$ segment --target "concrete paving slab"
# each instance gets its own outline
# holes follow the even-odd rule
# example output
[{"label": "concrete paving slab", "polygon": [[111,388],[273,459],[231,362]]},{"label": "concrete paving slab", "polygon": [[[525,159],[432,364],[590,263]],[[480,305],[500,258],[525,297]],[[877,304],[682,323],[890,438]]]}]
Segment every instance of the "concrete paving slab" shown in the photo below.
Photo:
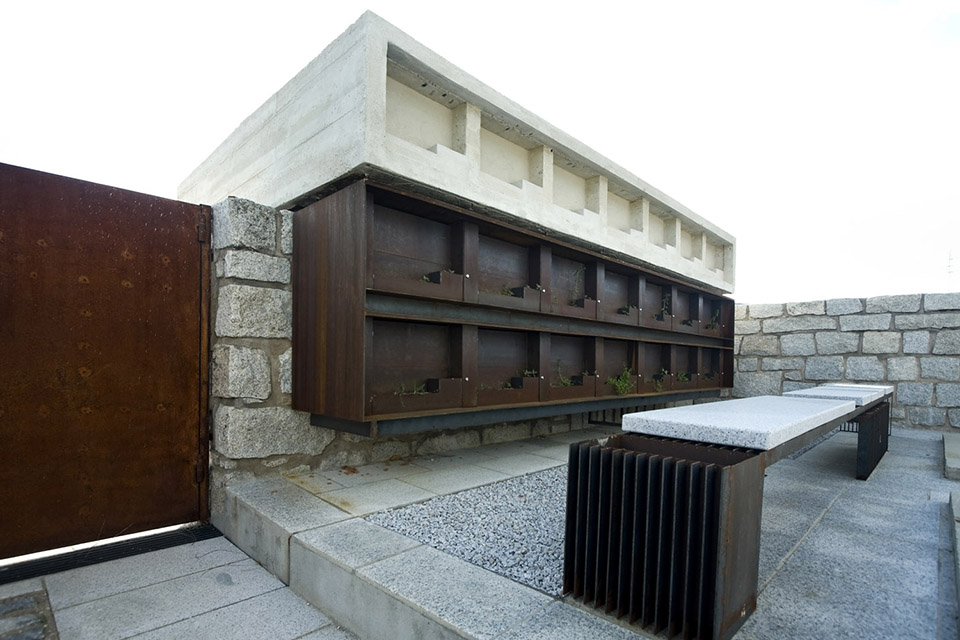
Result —
[{"label": "concrete paving slab", "polygon": [[324,477],[345,488],[352,487],[388,479],[399,478],[429,471],[426,467],[420,466],[408,460],[401,461],[391,461],[355,467],[348,467],[329,471],[319,472],[320,476]]},{"label": "concrete paving slab", "polygon": [[332,625],[310,633],[301,637],[297,640],[358,640],[356,636],[348,631],[334,625]]},{"label": "concrete paving slab", "polygon": [[415,457],[411,459],[411,463],[424,468],[432,470],[436,470],[468,464],[474,464],[480,461],[489,461],[496,456],[486,454],[475,448],[436,454]]},{"label": "concrete paving slab", "polygon": [[44,577],[52,608],[58,610],[188,575],[206,571],[213,568],[247,560],[247,556],[223,536],[189,544],[79,568]]},{"label": "concrete paving slab", "polygon": [[566,640],[636,640],[650,637],[646,635],[617,625],[590,612],[579,609],[566,603],[557,601],[550,604],[519,625],[499,636],[497,640],[541,640],[545,638],[562,638]]},{"label": "concrete paving slab", "polygon": [[[344,511],[354,515],[363,515],[381,510],[413,503],[428,499],[437,495],[433,492],[407,483],[398,479],[390,479],[327,492],[321,495],[324,500]],[[414,477],[422,477],[422,473]]]},{"label": "concrete paving slab", "polygon": [[757,610],[745,624],[741,632],[759,639],[822,640],[826,638],[868,638],[872,640],[937,639],[937,605],[935,601],[920,599],[880,589],[875,585],[852,585],[844,580],[825,580],[822,574],[816,571],[791,570],[780,573],[759,596]]},{"label": "concrete paving slab", "polygon": [[387,558],[420,546],[419,542],[359,518],[346,521],[307,531],[295,536],[292,543],[303,547],[308,551],[321,553],[349,569],[355,569]]},{"label": "concrete paving slab", "polygon": [[284,478],[295,485],[315,495],[317,495],[344,487],[327,476],[320,472],[308,471],[310,472],[292,473],[284,474]]},{"label": "concrete paving slab", "polygon": [[507,479],[512,476],[507,474],[474,465],[460,465],[460,466],[434,470],[405,478],[401,481],[431,492],[436,495],[448,494]]},{"label": "concrete paving slab", "polygon": [[290,640],[299,639],[305,634],[333,626],[330,620],[287,587],[262,594],[137,636],[137,640],[182,640],[190,638],[201,638],[210,640],[242,637],[247,640]]},{"label": "concrete paving slab", "polygon": [[245,482],[227,488],[227,494],[235,499],[234,520],[225,532],[237,546],[256,560],[286,584],[289,580],[289,539],[291,535],[304,530],[347,519],[350,515],[291,483],[279,476]]},{"label": "concrete paving slab", "polygon": [[477,462],[475,465],[511,476],[522,475],[562,465],[563,461],[558,460],[543,456],[526,453],[521,453],[513,455],[505,455],[487,462]]},{"label": "concrete paving slab", "polygon": [[64,608],[54,607],[54,615],[61,638],[73,640],[105,640],[113,638],[126,638],[171,624],[284,587],[282,583],[252,560],[212,568],[207,570]]},{"label": "concrete paving slab", "polygon": [[477,639],[493,638],[533,615],[552,601],[549,596],[426,546],[422,546],[357,570],[359,575],[375,581],[420,609],[447,622],[452,626]]},{"label": "concrete paving slab", "polygon": [[24,594],[43,590],[43,584],[40,578],[33,578],[31,579],[0,585],[0,599],[4,599]]},{"label": "concrete paving slab", "polygon": [[945,477],[951,480],[960,480],[960,434],[946,433],[943,434],[944,456],[944,473]]},{"label": "concrete paving slab", "polygon": [[774,396],[758,396],[713,403],[678,407],[628,414],[623,417],[623,430],[631,432],[764,450],[769,450],[816,427],[856,410],[854,401]]},{"label": "concrete paving slab", "polygon": [[932,547],[938,544],[939,538],[941,504],[929,501],[907,505],[899,505],[889,502],[848,495],[844,493],[837,500],[829,511],[825,513],[822,519],[822,526],[837,531],[844,536],[870,535]]}]

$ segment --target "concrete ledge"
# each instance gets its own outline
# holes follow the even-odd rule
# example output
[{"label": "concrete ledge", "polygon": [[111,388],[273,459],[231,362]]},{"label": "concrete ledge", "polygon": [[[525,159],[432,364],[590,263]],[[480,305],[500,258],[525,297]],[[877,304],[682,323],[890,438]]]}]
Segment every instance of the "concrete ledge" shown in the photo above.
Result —
[{"label": "concrete ledge", "polygon": [[[954,560],[956,572],[955,575],[960,576],[960,491],[952,491],[950,497],[951,514],[953,519],[953,542]],[[960,607],[960,578],[957,578],[957,597],[958,607]]]},{"label": "concrete ledge", "polygon": [[944,475],[947,479],[954,480],[960,480],[960,434],[946,433],[943,435],[944,455]]}]

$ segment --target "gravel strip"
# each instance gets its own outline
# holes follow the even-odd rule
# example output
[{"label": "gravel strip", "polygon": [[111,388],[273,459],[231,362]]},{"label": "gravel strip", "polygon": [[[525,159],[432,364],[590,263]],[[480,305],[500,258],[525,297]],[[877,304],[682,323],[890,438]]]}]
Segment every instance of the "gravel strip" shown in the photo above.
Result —
[{"label": "gravel strip", "polygon": [[449,495],[400,508],[371,514],[367,520],[516,581],[554,596],[561,596],[567,472],[566,465]]}]

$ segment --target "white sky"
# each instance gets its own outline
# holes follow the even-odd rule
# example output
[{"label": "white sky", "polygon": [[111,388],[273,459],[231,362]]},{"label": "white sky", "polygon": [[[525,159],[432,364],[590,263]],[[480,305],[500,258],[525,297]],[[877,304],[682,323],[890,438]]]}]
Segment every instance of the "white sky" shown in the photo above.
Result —
[{"label": "white sky", "polygon": [[0,22],[0,161],[173,198],[178,184],[243,120],[369,8],[458,66],[662,190],[738,238],[736,300],[749,303],[960,290],[960,0],[875,0],[588,2],[351,2],[273,0],[261,3],[166,0],[162,2],[8,2]]}]

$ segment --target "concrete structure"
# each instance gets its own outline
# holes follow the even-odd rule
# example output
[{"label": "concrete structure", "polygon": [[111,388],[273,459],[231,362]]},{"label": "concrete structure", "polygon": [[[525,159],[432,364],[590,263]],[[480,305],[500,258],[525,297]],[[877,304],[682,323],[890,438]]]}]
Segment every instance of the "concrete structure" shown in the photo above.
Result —
[{"label": "concrete structure", "polygon": [[768,450],[855,410],[856,404],[851,400],[762,396],[629,414],[624,416],[622,426],[624,431],[716,444],[764,450]]},{"label": "concrete structure", "polygon": [[735,238],[676,201],[472,77],[369,11],[238,127],[179,187],[179,199],[210,204],[234,195],[281,209],[299,209],[351,176],[367,176],[505,218],[517,224],[611,253],[657,270],[668,271],[721,292],[734,291]]},{"label": "concrete structure", "polygon": [[735,311],[735,354],[734,397],[777,395],[830,382],[894,386],[896,391],[890,417],[895,427],[960,428],[960,293],[904,295],[810,301],[798,303],[738,305]]}]

